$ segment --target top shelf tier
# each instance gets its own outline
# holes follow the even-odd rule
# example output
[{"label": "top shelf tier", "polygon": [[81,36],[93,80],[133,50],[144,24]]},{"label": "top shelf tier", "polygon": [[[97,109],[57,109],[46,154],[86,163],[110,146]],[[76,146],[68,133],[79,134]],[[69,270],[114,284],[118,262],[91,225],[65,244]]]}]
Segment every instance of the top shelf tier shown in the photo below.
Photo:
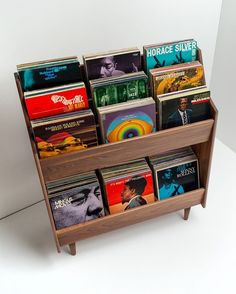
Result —
[{"label": "top shelf tier", "polygon": [[[33,141],[29,118],[25,107],[23,93],[20,83],[18,74],[15,72],[15,77],[23,110],[31,141],[36,163],[46,183],[48,182],[75,175],[75,174],[119,164],[131,160],[148,156],[159,154],[163,152],[208,141],[213,130],[215,117],[217,111],[212,101],[211,102],[211,107],[212,119],[207,120],[183,126],[160,131],[141,137],[137,137],[114,143],[106,144],[101,145],[87,149],[49,158],[39,159],[34,141]],[[201,49],[198,49],[198,60],[202,63]]]}]

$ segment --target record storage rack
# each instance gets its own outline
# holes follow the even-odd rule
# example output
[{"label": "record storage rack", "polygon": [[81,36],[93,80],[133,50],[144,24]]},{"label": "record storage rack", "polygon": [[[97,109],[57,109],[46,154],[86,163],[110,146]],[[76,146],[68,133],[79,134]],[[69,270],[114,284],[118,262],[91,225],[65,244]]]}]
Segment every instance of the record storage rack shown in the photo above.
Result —
[{"label": "record storage rack", "polygon": [[[184,220],[188,219],[191,207],[200,204],[205,208],[206,204],[211,163],[218,112],[212,100],[210,101],[211,109],[211,118],[206,120],[182,126],[155,132],[151,134],[113,143],[100,145],[83,150],[43,159],[39,158],[33,136],[29,118],[27,113],[18,73],[14,75],[30,140],[35,161],[47,209],[55,242],[57,251],[60,252],[62,246],[69,245],[70,253],[76,255],[76,242],[80,240],[84,239],[137,223],[175,211],[184,210]],[[161,153],[190,145],[196,154],[199,161],[200,183],[200,188],[175,197],[138,207],[121,213],[110,215],[83,223],[56,230],[46,188],[46,183],[66,177],[81,173],[121,164],[123,162],[149,156],[161,154]],[[198,49],[198,60],[202,63],[201,49]]]}]

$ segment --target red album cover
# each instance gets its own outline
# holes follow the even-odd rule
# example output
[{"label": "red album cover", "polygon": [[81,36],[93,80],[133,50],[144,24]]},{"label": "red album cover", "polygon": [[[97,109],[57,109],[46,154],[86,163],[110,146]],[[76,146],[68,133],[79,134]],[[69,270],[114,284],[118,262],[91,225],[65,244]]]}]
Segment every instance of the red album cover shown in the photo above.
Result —
[{"label": "red album cover", "polygon": [[155,200],[153,185],[153,180],[151,171],[145,171],[147,172],[142,172],[138,174],[118,179],[115,179],[105,184],[108,206],[111,215],[113,214],[125,211],[143,205],[154,202]]},{"label": "red album cover", "polygon": [[76,86],[60,87],[48,89],[40,91],[25,92],[25,101],[29,117],[31,120],[34,119],[51,116],[63,113],[76,111],[88,108],[88,100],[85,86],[77,85]]}]

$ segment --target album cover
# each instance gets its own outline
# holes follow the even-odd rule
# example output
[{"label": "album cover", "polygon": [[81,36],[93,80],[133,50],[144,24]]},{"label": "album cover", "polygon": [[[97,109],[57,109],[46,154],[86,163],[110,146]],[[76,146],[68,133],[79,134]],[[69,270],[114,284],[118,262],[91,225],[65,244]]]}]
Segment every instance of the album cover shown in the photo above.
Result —
[{"label": "album cover", "polygon": [[148,203],[154,203],[155,199],[153,187],[153,180],[151,171],[147,171],[145,172],[141,172],[136,174],[124,176],[120,178],[115,178],[111,180],[105,182],[105,188],[108,205],[109,210],[110,214],[113,214],[122,212],[127,211],[130,209],[144,205]]},{"label": "album cover", "polygon": [[75,188],[62,191],[56,194],[51,198],[49,200],[55,224],[57,230],[77,224],[80,224],[90,220],[96,219],[104,216],[104,209],[102,197],[98,181],[94,181],[94,182],[87,185],[82,185]]},{"label": "album cover", "polygon": [[199,188],[199,179],[198,162],[197,160],[193,160],[173,166],[170,166],[163,169],[157,170],[155,172],[157,188],[158,200],[162,200],[194,190]]},{"label": "album cover", "polygon": [[125,110],[125,108],[120,109],[118,104],[116,109],[112,109],[109,113],[109,109],[106,113],[99,114],[99,121],[102,132],[102,139],[104,143],[110,143],[120,141],[122,140],[144,135],[149,134],[156,131],[156,121],[155,102],[151,97],[149,105],[142,104],[130,103]]},{"label": "album cover", "polygon": [[34,91],[26,92],[24,94],[25,102],[29,117],[31,120],[43,117],[51,116],[67,112],[71,112],[88,108],[88,99],[85,86],[82,81],[81,83],[71,84],[63,86]]},{"label": "album cover", "polygon": [[138,49],[132,52],[122,52],[118,54],[102,56],[103,57],[97,56],[93,57],[92,59],[84,58],[84,64],[86,69],[87,77],[89,80],[107,77],[115,76],[119,76],[128,73],[137,72],[141,70],[141,61],[140,52]]},{"label": "album cover", "polygon": [[163,94],[168,93],[176,92],[181,90],[190,89],[201,86],[205,85],[205,81],[204,70],[203,66],[197,61],[195,62],[172,66],[153,70],[150,71],[152,78],[153,85],[152,92],[154,96],[152,97],[156,97]]},{"label": "album cover", "polygon": [[97,138],[96,127],[94,117],[91,111],[83,112],[78,111],[72,116],[68,116],[64,117],[63,115],[52,117],[55,119],[50,118],[49,121],[45,120],[41,122],[37,121],[32,121],[31,123],[33,130],[34,137],[39,155],[40,158],[45,158],[75,151],[84,150],[90,147],[97,146]]},{"label": "album cover", "polygon": [[149,70],[152,69],[182,63],[195,61],[197,58],[197,42],[192,39],[190,40],[186,40],[170,43],[159,44],[153,45],[144,46],[144,60],[146,73],[149,73]]},{"label": "album cover", "polygon": [[104,85],[102,84],[94,85],[93,90],[93,96],[96,107],[99,107],[114,104],[120,103],[140,98],[144,98],[148,97],[148,80],[146,76],[142,77],[128,80],[124,80],[120,79],[121,80],[114,81],[109,84]]},{"label": "album cover", "polygon": [[73,57],[67,58],[56,59],[38,62],[19,65],[17,67],[19,74],[22,88],[24,92],[30,91],[38,89],[47,88],[58,86],[70,83],[74,83],[82,81],[82,78],[80,70],[80,65],[77,57]]},{"label": "album cover", "polygon": [[168,96],[164,99],[159,98],[159,116],[160,126],[159,124],[160,129],[165,129],[184,125],[211,118],[210,101],[210,91],[205,89],[200,90],[202,91],[196,91],[196,93],[193,91],[189,91],[180,95],[173,95]]}]

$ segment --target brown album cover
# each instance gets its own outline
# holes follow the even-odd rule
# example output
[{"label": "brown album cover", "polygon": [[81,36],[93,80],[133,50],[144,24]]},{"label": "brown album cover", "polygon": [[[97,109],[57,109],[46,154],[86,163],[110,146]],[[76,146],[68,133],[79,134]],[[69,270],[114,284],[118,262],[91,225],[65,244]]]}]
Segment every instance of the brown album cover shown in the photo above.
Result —
[{"label": "brown album cover", "polygon": [[52,117],[47,120],[46,119],[42,120],[32,121],[32,125],[34,137],[39,155],[40,158],[45,158],[62,154],[74,151],[83,150],[97,145],[97,138],[96,127],[93,113],[89,110],[85,111],[79,111],[73,115],[61,115]]}]

